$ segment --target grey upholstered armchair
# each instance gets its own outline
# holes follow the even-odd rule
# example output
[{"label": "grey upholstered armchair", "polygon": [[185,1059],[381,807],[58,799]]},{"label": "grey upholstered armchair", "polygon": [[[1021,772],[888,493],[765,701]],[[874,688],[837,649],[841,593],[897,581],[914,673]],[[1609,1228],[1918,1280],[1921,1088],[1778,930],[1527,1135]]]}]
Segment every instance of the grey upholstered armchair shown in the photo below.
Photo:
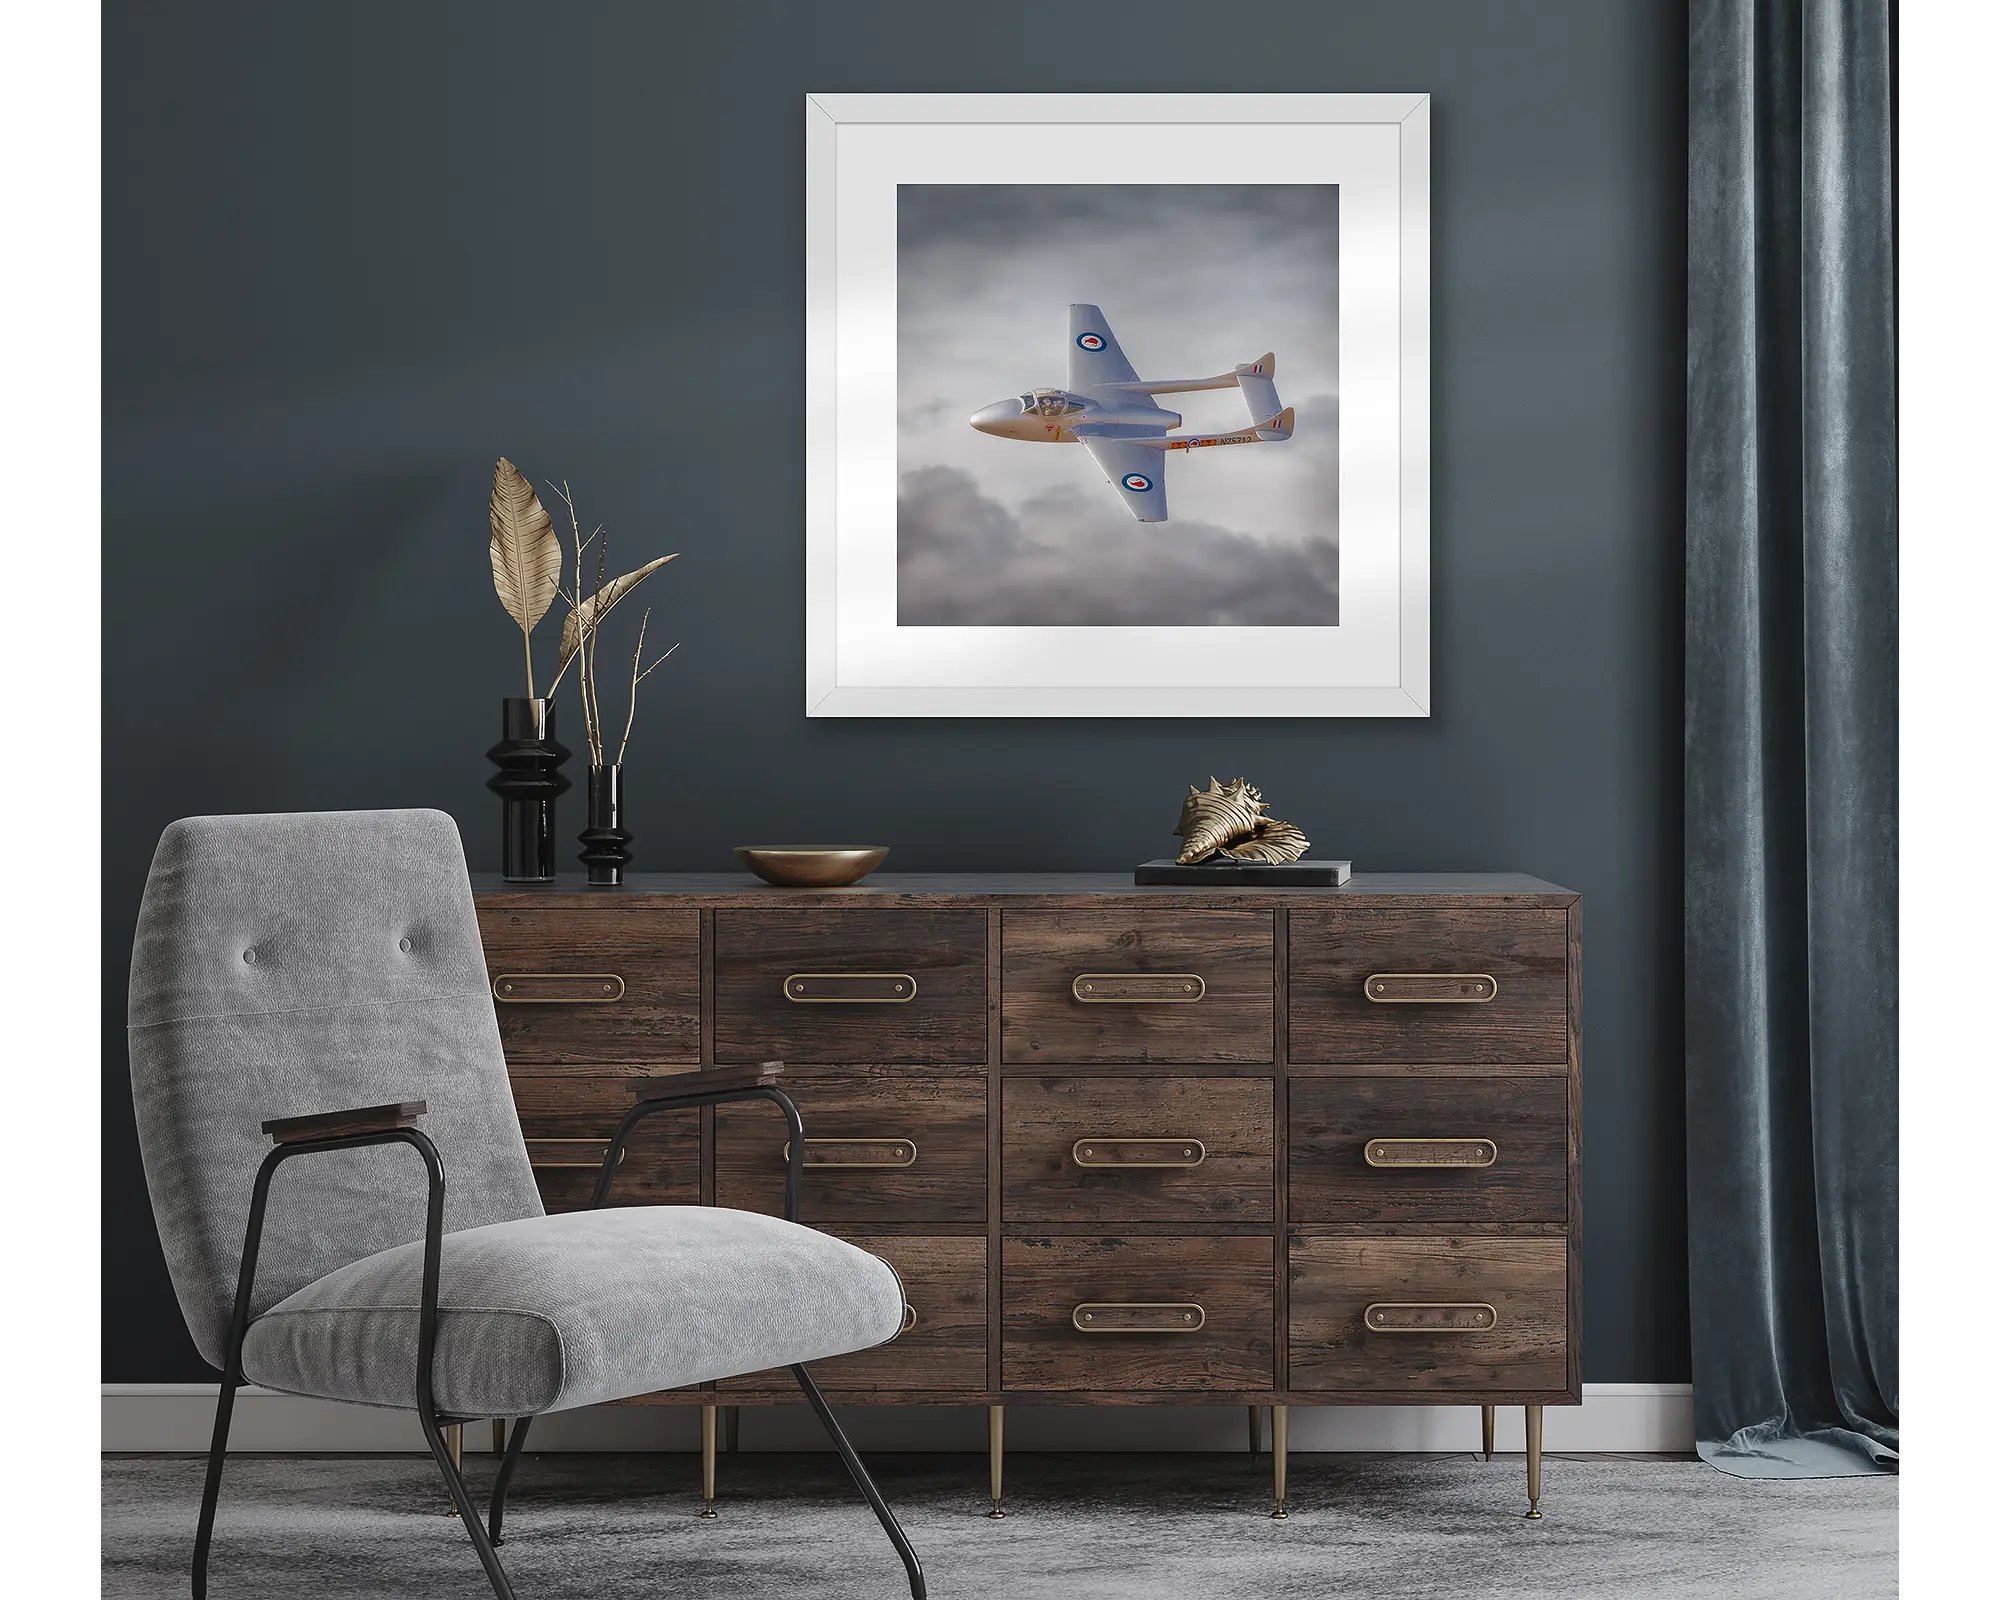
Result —
[{"label": "grey upholstered armchair", "polygon": [[[413,1410],[496,1594],[512,1596],[495,1552],[508,1487],[533,1416],[788,1364],[905,1563],[913,1597],[925,1594],[920,1564],[802,1364],[891,1340],[903,1325],[904,1299],[895,1271],[873,1255],[794,1223],[804,1130],[774,1066],[655,1079],[615,1132],[590,1211],[544,1215],[512,1101],[460,841],[451,818],[433,810],[187,818],[165,830],[152,865],[137,929],[129,1002],[131,1065],[139,1134],[152,1203],[178,1298],[199,1351],[223,1372],[193,1563],[192,1592],[201,1600],[234,1392],[245,1381],[300,1395]],[[791,1124],[787,1219],[714,1208],[650,1206],[602,1209],[627,1133],[647,1114],[750,1098],[770,1099]],[[442,1429],[482,1417],[513,1421],[483,1527]]]}]

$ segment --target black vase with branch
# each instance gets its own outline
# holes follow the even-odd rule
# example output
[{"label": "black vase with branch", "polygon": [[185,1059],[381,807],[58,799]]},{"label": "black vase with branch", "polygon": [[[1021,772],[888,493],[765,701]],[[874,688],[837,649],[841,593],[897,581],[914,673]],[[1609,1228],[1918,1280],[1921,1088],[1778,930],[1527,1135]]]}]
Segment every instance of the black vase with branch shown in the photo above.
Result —
[{"label": "black vase with branch", "polygon": [[565,668],[572,657],[579,662],[578,684],[590,764],[586,826],[579,836],[588,885],[607,887],[619,886],[632,857],[632,833],[626,826],[623,762],[635,721],[639,684],[679,647],[674,645],[647,664],[643,657],[651,609],[643,612],[630,659],[626,715],[615,746],[610,743],[598,689],[597,668],[603,619],[624,596],[674,556],[660,557],[629,573],[605,581],[609,536],[601,526],[586,538],[566,482],[556,491],[569,511],[580,578],[587,554],[594,543],[598,581],[590,597],[573,605],[565,624],[563,646]]},{"label": "black vase with branch", "polygon": [[[602,529],[585,541],[577,530],[577,583],[566,589],[562,582],[563,545],[532,487],[508,459],[502,458],[496,466],[490,506],[491,562],[496,594],[522,632],[527,695],[502,699],[502,738],[487,754],[499,770],[487,784],[503,801],[502,872],[509,882],[547,882],[555,877],[554,801],[572,785],[560,768],[570,753],[553,735],[554,693],[572,663],[580,660],[579,681],[584,685],[586,732],[590,739],[592,830],[605,813],[617,832],[622,797],[618,783],[599,784],[603,742],[595,704],[594,665],[596,625],[622,597],[671,556],[604,583]],[[569,603],[556,668],[546,693],[537,693],[531,634],[559,594]],[[585,549],[597,540],[599,581],[588,598],[578,601]],[[628,835],[617,845],[622,857],[607,880],[586,852],[591,882],[618,882]],[[635,658],[633,688],[644,675]]]}]

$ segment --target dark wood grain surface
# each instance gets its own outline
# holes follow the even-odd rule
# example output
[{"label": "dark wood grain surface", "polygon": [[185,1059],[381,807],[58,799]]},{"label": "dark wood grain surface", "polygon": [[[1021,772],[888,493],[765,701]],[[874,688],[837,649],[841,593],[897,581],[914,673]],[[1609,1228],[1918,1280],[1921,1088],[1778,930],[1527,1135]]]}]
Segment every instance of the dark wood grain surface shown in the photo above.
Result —
[{"label": "dark wood grain surface", "polygon": [[[1566,1385],[1566,1244],[1562,1238],[1510,1238],[1451,1235],[1434,1237],[1294,1237],[1290,1249],[1290,1386],[1297,1390],[1373,1390],[1410,1395],[1489,1390],[1559,1390]],[[1498,1315],[1491,1331],[1419,1333],[1371,1332],[1365,1321],[1366,1307],[1375,1302],[1406,1304],[1490,1304]]]},{"label": "dark wood grain surface", "polygon": [[[1008,1064],[1135,1063],[1267,1063],[1273,1061],[1273,919],[1268,911],[1097,911],[1002,911],[1002,1057]],[[1096,1003],[1077,997],[1076,980],[1084,974],[1186,974],[1200,979],[1204,991],[1195,1002]]]},{"label": "dark wood grain surface", "polygon": [[[917,1152],[913,1163],[845,1168],[808,1164],[802,1179],[800,1219],[808,1223],[977,1223],[986,1219],[986,1083],[982,1077],[905,1070],[872,1074],[798,1071],[787,1073],[785,1089],[799,1107],[808,1138],[906,1142]],[[767,1107],[734,1103],[716,1109],[716,1203],[776,1215],[782,1210],[787,1126]],[[876,1159],[879,1153],[863,1152],[856,1159]]]},{"label": "dark wood grain surface", "polygon": [[262,1124],[262,1131],[277,1144],[297,1143],[364,1133],[382,1132],[417,1126],[427,1113],[427,1103],[421,1099],[268,1120]]},{"label": "dark wood grain surface", "polygon": [[[1289,1082],[1291,1219],[1296,1222],[1438,1220],[1470,1223],[1563,1221],[1566,1213],[1567,1089],[1561,1077],[1355,1077],[1294,1078]],[[1493,1164],[1482,1167],[1371,1167],[1365,1153],[1373,1140],[1485,1139],[1493,1144]]]},{"label": "dark wood grain surface", "polygon": [[[1086,1222],[1114,1228],[1133,1221],[1235,1222],[1269,1220],[1273,1214],[1273,1085],[1269,1079],[1179,1076],[1125,1077],[1052,1077],[1011,1075],[1003,1083],[1003,1219],[1010,1223]],[[1190,1145],[1099,1151],[1100,1167],[1078,1162],[1076,1148],[1080,1141],[1159,1140],[1201,1141],[1200,1165],[1150,1168],[1133,1162],[1177,1159]]]},{"label": "dark wood grain surface", "polygon": [[703,1094],[777,1087],[783,1087],[785,1063],[772,1061],[739,1066],[702,1068],[666,1076],[652,1076],[627,1080],[627,1090],[636,1100],[649,1101]]},{"label": "dark wood grain surface", "polygon": [[[879,910],[846,906],[782,911],[719,910],[715,917],[716,1060],[724,1062],[779,1059],[792,1063],[976,1064],[985,1061],[985,910]],[[799,1003],[787,998],[785,981],[796,974],[906,974],[915,981],[915,997],[907,1001]]]},{"label": "dark wood grain surface", "polygon": [[[584,1209],[591,1197],[611,1133],[633,1103],[627,1076],[513,1074],[511,1080],[516,1105],[545,1208],[551,1213]],[[699,1204],[702,1147],[699,1112],[663,1111],[635,1127],[613,1183],[610,1205]]]},{"label": "dark wood grain surface", "polygon": [[[1274,1383],[1272,1241],[1267,1237],[1014,1237],[1003,1240],[1003,1388],[1010,1390],[1106,1389],[1168,1392],[1214,1388],[1259,1389]],[[1085,1303],[1191,1303],[1202,1307],[1204,1325],[1194,1333],[1085,1333],[1072,1323],[1074,1309]]]},{"label": "dark wood grain surface", "polygon": [[[1350,908],[1293,912],[1290,921],[1290,1041],[1293,1060],[1310,1063],[1369,1063],[1562,1064],[1568,1056],[1565,921],[1562,910],[1489,910],[1452,907],[1417,911]],[[1495,998],[1479,1003],[1375,1003],[1363,992],[1366,979],[1375,973],[1484,973],[1498,982]]]},{"label": "dark wood grain surface", "polygon": [[599,1069],[610,1065],[691,1064],[700,1061],[700,913],[692,907],[658,906],[637,909],[480,906],[479,919],[490,982],[509,974],[555,975],[612,974],[622,981],[623,994],[605,1004],[589,999],[496,1004],[502,1039],[510,1065]]},{"label": "dark wood grain surface", "polygon": [[[889,1236],[839,1231],[837,1235],[891,1263],[902,1279],[906,1301],[915,1313],[915,1324],[890,1344],[811,1363],[813,1377],[829,1394],[852,1395],[917,1391],[983,1391],[987,1384],[987,1241],[980,1237]],[[723,1381],[719,1391],[775,1391],[796,1401],[798,1390],[787,1368]]]}]

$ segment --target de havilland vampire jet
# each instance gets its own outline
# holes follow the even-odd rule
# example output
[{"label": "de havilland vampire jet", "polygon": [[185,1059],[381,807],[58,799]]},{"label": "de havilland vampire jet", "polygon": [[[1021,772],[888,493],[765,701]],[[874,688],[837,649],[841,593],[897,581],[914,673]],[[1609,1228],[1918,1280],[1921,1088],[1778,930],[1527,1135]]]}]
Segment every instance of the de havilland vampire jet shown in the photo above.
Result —
[{"label": "de havilland vampire jet", "polygon": [[[1167,452],[1215,446],[1289,440],[1293,432],[1294,410],[1280,408],[1271,353],[1216,377],[1152,382],[1141,380],[1121,350],[1099,306],[1073,303],[1069,309],[1069,389],[1039,389],[983,407],[970,418],[973,429],[1003,438],[1047,443],[1082,443],[1139,522],[1168,521],[1164,482]],[[1230,433],[1173,436],[1168,431],[1182,423],[1182,416],[1153,404],[1152,395],[1230,388],[1241,390],[1253,421],[1250,426]]]}]

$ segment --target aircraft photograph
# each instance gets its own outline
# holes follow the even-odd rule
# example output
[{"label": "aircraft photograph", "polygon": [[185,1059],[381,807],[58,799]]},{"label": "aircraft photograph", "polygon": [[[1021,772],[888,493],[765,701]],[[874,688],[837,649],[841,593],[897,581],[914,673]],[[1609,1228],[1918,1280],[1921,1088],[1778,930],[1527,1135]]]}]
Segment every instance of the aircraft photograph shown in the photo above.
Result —
[{"label": "aircraft photograph", "polygon": [[895,465],[896,626],[901,627],[1336,627],[1341,622],[1341,195],[1338,184],[1158,183],[901,184],[897,187]]},{"label": "aircraft photograph", "polygon": [[[1215,377],[1142,381],[1130,363],[1099,306],[1073,303],[1069,308],[1068,389],[1041,388],[984,406],[970,418],[973,429],[1005,439],[1049,443],[1081,443],[1139,522],[1154,523],[1168,521],[1165,460],[1168,452],[1218,446],[1290,440],[1295,423],[1292,409],[1280,409],[1274,378],[1275,358],[1271,352]],[[1181,415],[1153,404],[1152,396],[1232,388],[1240,389],[1252,417],[1248,426],[1229,432],[1174,435],[1168,431],[1183,424]]]}]

